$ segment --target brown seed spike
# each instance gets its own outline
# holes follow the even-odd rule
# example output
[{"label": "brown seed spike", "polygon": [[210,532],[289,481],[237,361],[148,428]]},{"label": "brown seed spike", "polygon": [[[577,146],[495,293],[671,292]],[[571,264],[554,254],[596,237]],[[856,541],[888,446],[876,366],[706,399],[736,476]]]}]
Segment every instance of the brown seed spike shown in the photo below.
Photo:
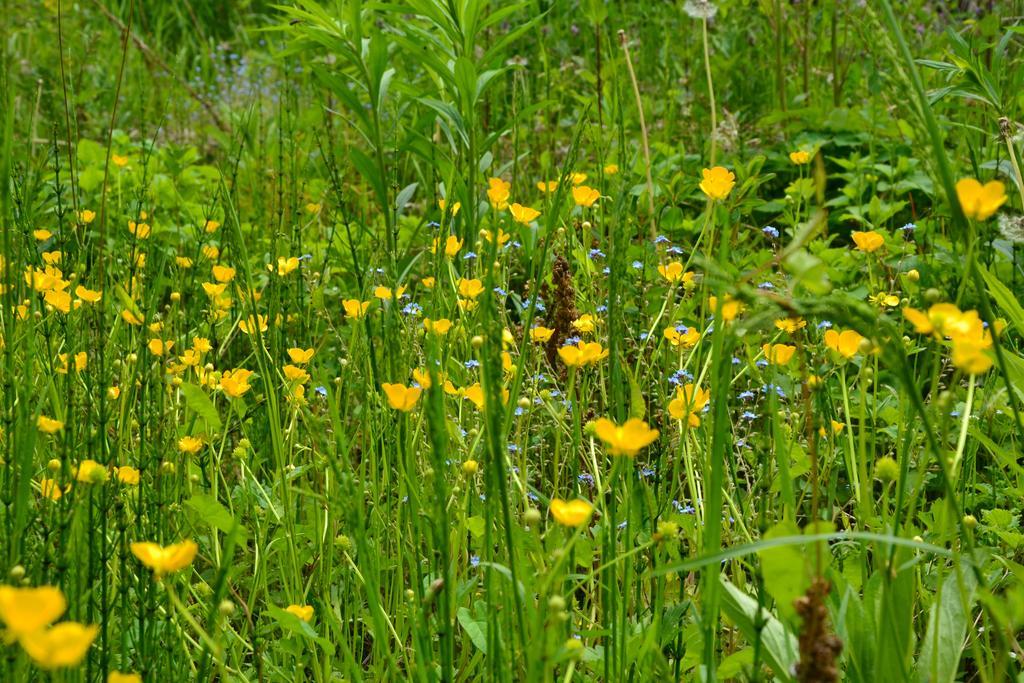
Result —
[{"label": "brown seed spike", "polygon": [[820,577],[815,579],[804,595],[794,601],[794,606],[803,623],[799,639],[800,660],[797,665],[797,679],[803,683],[833,683],[839,680],[839,671],[836,661],[842,650],[843,643],[830,629],[828,610],[824,601],[830,589],[829,583]]}]

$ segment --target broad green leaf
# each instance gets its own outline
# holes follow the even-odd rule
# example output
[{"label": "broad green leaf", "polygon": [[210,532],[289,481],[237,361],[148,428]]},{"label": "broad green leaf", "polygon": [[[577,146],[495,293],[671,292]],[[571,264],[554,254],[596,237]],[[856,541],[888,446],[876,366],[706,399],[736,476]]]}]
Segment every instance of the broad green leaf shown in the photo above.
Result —
[{"label": "broad green leaf", "polygon": [[965,645],[970,616],[968,611],[973,603],[976,584],[974,573],[962,567],[958,574],[955,567],[948,575],[942,585],[940,593],[930,609],[927,631],[923,640],[921,654],[918,663],[918,679],[926,683],[952,683],[956,678],[961,654]]},{"label": "broad green leaf", "polygon": [[[761,632],[761,639],[767,661],[775,673],[777,680],[787,682],[794,681],[791,673],[798,660],[798,642],[796,636],[788,631],[781,621],[765,609],[761,608],[760,616],[764,626]],[[747,641],[753,643],[756,637],[755,618],[758,614],[758,604],[756,600],[723,577],[721,581],[723,587],[722,604],[723,613],[737,626]]]},{"label": "broad green leaf", "polygon": [[226,534],[237,533],[242,537],[246,537],[246,531],[230,512],[210,494],[195,494],[185,502],[186,506],[193,511],[201,521]]},{"label": "broad green leaf", "polygon": [[[796,545],[788,545],[769,548],[759,552],[765,587],[775,600],[778,613],[786,619],[794,619],[796,615],[794,601],[805,592],[809,583],[806,575],[803,548]],[[770,528],[762,537],[766,539],[799,535],[801,530],[793,521],[784,521]]]},{"label": "broad green leaf", "polygon": [[273,617],[286,633],[308,638],[318,644],[329,654],[333,654],[334,650],[333,644],[326,638],[319,636],[310,623],[304,621],[297,616],[278,607],[274,606],[269,606],[266,611]]},{"label": "broad green leaf", "polygon": [[476,648],[485,655],[487,654],[487,626],[486,621],[475,619],[467,607],[460,607],[457,611],[457,618],[460,625]]},{"label": "broad green leaf", "polygon": [[184,396],[186,405],[206,423],[206,429],[210,432],[215,433],[221,431],[222,423],[218,413],[212,401],[200,387],[189,383],[182,383],[179,388]]},{"label": "broad green leaf", "polygon": [[978,268],[981,273],[990,294],[998,306],[1008,318],[1009,323],[1015,327],[1019,333],[1024,333],[1024,309],[1007,286],[983,266],[979,265]]}]

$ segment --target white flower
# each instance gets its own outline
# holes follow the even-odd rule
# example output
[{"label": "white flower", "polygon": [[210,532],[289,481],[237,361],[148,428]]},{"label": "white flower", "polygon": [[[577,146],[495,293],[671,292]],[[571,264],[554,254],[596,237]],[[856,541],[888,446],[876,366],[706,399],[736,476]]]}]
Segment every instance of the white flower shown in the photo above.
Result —
[{"label": "white flower", "polygon": [[683,7],[683,11],[691,18],[709,20],[713,18],[717,13],[717,7],[709,0],[687,0]]}]

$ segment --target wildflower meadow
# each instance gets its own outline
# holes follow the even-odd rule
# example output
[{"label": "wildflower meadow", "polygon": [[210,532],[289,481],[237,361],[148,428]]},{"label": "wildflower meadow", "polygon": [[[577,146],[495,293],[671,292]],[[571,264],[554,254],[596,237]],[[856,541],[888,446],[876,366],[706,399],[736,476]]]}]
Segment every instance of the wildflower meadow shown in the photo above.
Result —
[{"label": "wildflower meadow", "polygon": [[625,682],[659,681],[1024,683],[1024,258],[1024,1],[1010,0],[0,0],[0,682]]}]

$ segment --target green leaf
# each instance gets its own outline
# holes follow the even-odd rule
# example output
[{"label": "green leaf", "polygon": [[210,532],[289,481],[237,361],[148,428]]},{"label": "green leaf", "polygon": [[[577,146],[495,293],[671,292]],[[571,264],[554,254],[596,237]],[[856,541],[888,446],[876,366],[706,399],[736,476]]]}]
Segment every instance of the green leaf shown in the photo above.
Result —
[{"label": "green leaf", "polygon": [[246,531],[232,514],[210,494],[195,494],[184,504],[196,514],[200,521],[226,534],[236,533],[243,538],[247,535]]},{"label": "green leaf", "polygon": [[630,418],[644,419],[646,411],[646,405],[642,391],[633,373],[627,372],[626,374],[628,379],[630,390]]},{"label": "green leaf", "polygon": [[814,295],[823,295],[829,293],[832,287],[825,264],[821,260],[804,249],[797,249],[784,258],[783,265],[785,270],[794,276],[796,283]]},{"label": "green leaf", "polygon": [[986,284],[988,291],[1000,309],[1007,315],[1009,323],[1015,327],[1019,333],[1024,333],[1024,309],[1007,286],[993,274],[979,264],[978,268]]},{"label": "green leaf", "polygon": [[266,611],[273,617],[286,633],[288,633],[310,639],[318,644],[329,654],[333,654],[334,650],[333,644],[327,639],[318,635],[311,625],[293,614],[275,606],[269,606]]},{"label": "green leaf", "polygon": [[[786,619],[794,619],[796,615],[794,601],[805,592],[809,584],[804,567],[804,555],[801,547],[796,545],[788,545],[769,548],[759,552],[764,579],[765,587],[775,600],[779,614]],[[802,532],[794,521],[784,521],[772,527],[763,535],[763,539],[770,539],[798,535]]]},{"label": "green leaf", "polygon": [[974,601],[976,582],[973,572],[964,569],[958,573],[954,567],[943,583],[939,596],[931,606],[927,628],[918,665],[918,679],[927,683],[952,683],[956,678],[961,654],[965,645],[970,615],[965,609],[969,610]]},{"label": "green leaf", "polygon": [[186,405],[205,422],[207,431],[213,433],[219,432],[223,426],[215,406],[212,401],[200,387],[189,383],[182,383],[179,388],[184,396]]},{"label": "green leaf", "polygon": [[457,618],[460,625],[476,648],[485,655],[487,654],[487,626],[486,621],[475,619],[467,607],[460,607],[457,611]]},{"label": "green leaf", "polygon": [[[760,637],[765,650],[765,655],[778,680],[789,682],[793,680],[791,672],[798,660],[798,639],[775,617],[766,609],[761,608],[760,613],[761,620],[764,625]],[[756,600],[723,577],[721,581],[724,591],[721,604],[724,614],[737,626],[748,642],[753,642],[756,637],[755,618],[758,614],[758,604]]]},{"label": "green leaf", "polygon": [[481,538],[484,536],[485,528],[485,521],[482,516],[476,515],[478,516],[473,516],[466,519],[466,526],[471,535],[476,538]]}]

